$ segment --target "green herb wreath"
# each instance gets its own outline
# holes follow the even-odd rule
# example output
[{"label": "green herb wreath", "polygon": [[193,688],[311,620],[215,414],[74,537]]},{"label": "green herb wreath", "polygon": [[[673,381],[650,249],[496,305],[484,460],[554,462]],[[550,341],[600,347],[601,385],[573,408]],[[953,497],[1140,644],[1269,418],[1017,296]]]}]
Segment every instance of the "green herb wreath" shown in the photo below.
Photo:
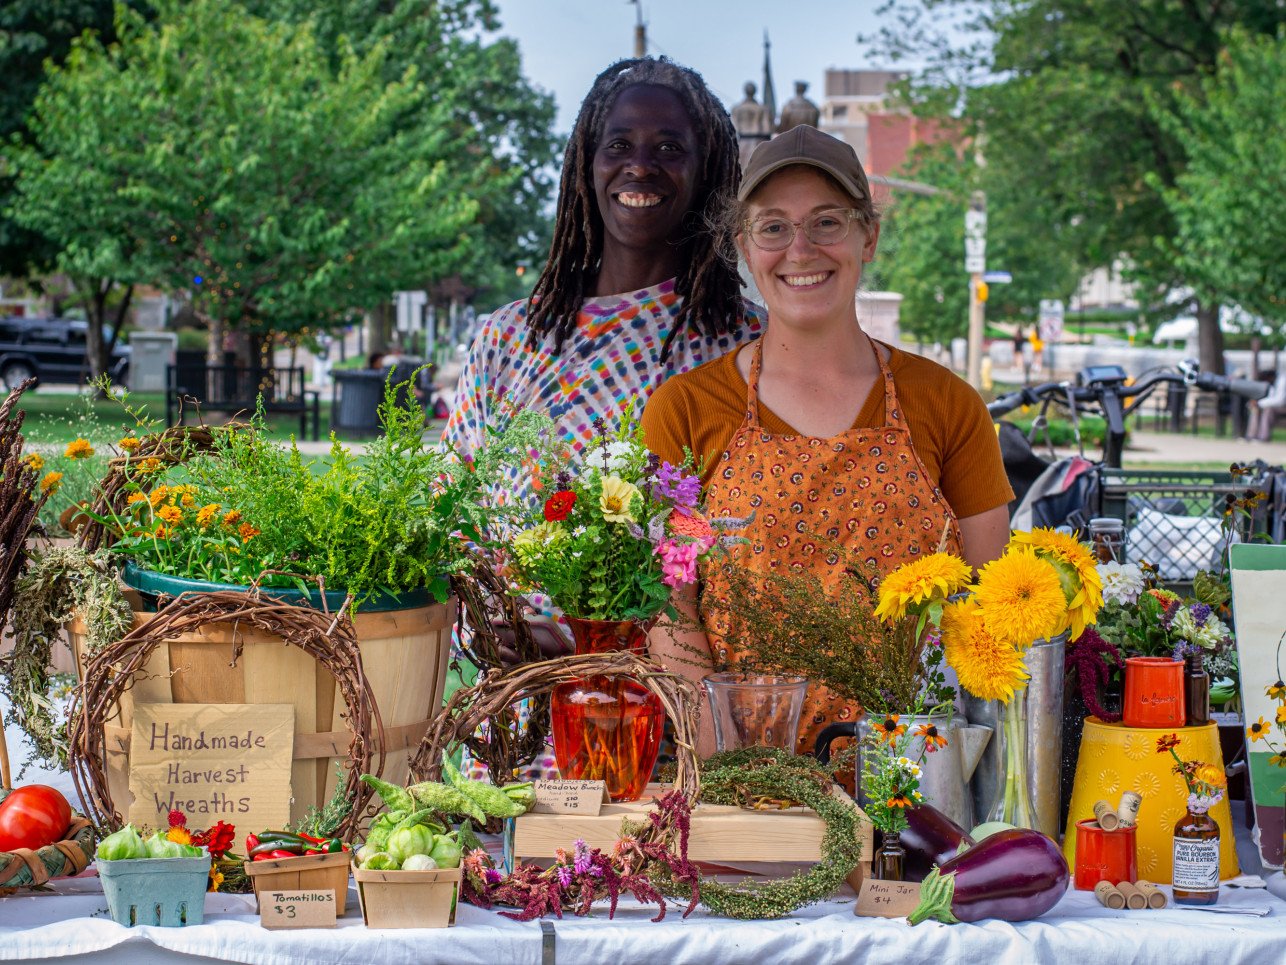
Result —
[{"label": "green herb wreath", "polygon": [[[821,859],[811,870],[773,881],[746,880],[731,884],[702,879],[700,883],[700,902],[717,914],[739,919],[762,919],[783,917],[796,909],[826,899],[836,891],[861,859],[858,809],[831,794],[832,780],[818,766],[816,760],[775,749],[753,748],[716,754],[700,765],[701,801],[713,804],[744,805],[755,798],[786,799],[804,804],[818,814],[826,824]],[[676,898],[685,890],[661,868],[656,868],[656,885]]]}]

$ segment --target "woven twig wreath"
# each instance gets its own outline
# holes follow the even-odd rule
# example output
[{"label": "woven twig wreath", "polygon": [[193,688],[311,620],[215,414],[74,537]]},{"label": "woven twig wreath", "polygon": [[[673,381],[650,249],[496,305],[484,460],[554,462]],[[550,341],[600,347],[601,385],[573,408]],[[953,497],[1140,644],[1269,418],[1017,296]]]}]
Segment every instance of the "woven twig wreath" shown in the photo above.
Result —
[{"label": "woven twig wreath", "polygon": [[[10,852],[0,852],[0,897],[22,887],[41,886],[51,879],[79,874],[89,865],[94,853],[94,830],[89,820],[73,812],[72,821],[62,840],[36,849],[20,849]],[[0,802],[12,793],[12,789],[0,788]]]},{"label": "woven twig wreath", "polygon": [[598,674],[631,676],[658,697],[673,727],[677,761],[675,785],[694,806],[698,797],[699,783],[695,746],[700,699],[694,684],[649,659],[626,651],[619,652],[568,656],[518,667],[454,692],[446,705],[433,720],[410,766],[412,775],[419,780],[439,780],[444,750],[466,741],[482,722],[504,712],[518,700],[548,695],[559,684]]},{"label": "woven twig wreath", "polygon": [[[363,668],[357,638],[346,608],[334,614],[284,602],[254,588],[248,592],[224,590],[207,593],[184,593],[162,609],[152,620],[95,654],[86,666],[83,684],[77,688],[71,710],[70,766],[77,789],[96,824],[116,829],[122,822],[111,797],[106,774],[106,720],[114,715],[117,702],[146,664],[151,653],[163,643],[216,623],[243,626],[282,638],[283,645],[297,646],[315,659],[331,673],[346,706],[343,716],[353,737],[348,748],[346,794],[355,803],[342,828],[347,835],[353,833],[372,791],[359,780],[363,773],[381,774],[384,766],[384,734],[379,712]],[[232,665],[241,657],[243,642],[237,635]]]}]

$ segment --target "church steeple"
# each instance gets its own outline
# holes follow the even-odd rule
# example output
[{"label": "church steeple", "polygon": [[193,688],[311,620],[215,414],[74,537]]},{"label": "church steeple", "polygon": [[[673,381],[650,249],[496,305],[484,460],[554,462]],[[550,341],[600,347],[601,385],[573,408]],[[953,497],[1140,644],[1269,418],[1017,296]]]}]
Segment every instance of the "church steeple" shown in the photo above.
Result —
[{"label": "church steeple", "polygon": [[777,108],[770,61],[770,42],[767,29],[764,33],[764,57],[762,95],[762,103],[767,113],[770,131],[775,128],[777,117]]}]

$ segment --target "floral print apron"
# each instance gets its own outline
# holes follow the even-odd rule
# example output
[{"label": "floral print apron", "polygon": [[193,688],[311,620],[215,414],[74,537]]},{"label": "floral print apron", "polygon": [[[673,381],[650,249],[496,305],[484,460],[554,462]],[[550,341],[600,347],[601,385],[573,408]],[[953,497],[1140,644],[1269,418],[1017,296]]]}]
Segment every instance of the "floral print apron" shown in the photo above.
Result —
[{"label": "floral print apron", "polygon": [[[731,563],[764,573],[786,566],[833,567],[836,557],[825,548],[828,540],[863,554],[882,574],[915,557],[938,550],[947,526],[946,551],[961,553],[961,541],[957,519],[913,447],[909,427],[900,408],[891,372],[875,341],[870,342],[880,367],[884,393],[884,425],[876,428],[853,428],[829,439],[767,432],[759,422],[758,385],[762,363],[762,338],[756,341],[747,386],[747,416],[724,453],[706,494],[710,516],[754,517],[748,527],[738,533],[749,541],[733,549]],[[817,734],[830,722],[856,720],[862,711],[815,683],[810,686],[801,717],[797,753],[811,753]],[[737,663],[739,655],[716,637],[710,641],[720,662]],[[709,572],[702,594],[720,592],[719,572]]]}]

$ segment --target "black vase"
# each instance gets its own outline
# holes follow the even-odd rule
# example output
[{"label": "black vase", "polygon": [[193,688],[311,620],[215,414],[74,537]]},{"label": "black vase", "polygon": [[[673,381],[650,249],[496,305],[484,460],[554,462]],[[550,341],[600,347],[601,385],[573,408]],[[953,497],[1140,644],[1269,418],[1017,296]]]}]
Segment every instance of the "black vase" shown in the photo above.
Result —
[{"label": "black vase", "polygon": [[[1085,717],[1092,716],[1080,693],[1079,685],[1070,683],[1064,690],[1062,733],[1062,754],[1060,768],[1060,809],[1059,828],[1066,828]],[[1113,678],[1099,700],[1103,710],[1116,715],[1120,713],[1122,697],[1122,684]]]}]

